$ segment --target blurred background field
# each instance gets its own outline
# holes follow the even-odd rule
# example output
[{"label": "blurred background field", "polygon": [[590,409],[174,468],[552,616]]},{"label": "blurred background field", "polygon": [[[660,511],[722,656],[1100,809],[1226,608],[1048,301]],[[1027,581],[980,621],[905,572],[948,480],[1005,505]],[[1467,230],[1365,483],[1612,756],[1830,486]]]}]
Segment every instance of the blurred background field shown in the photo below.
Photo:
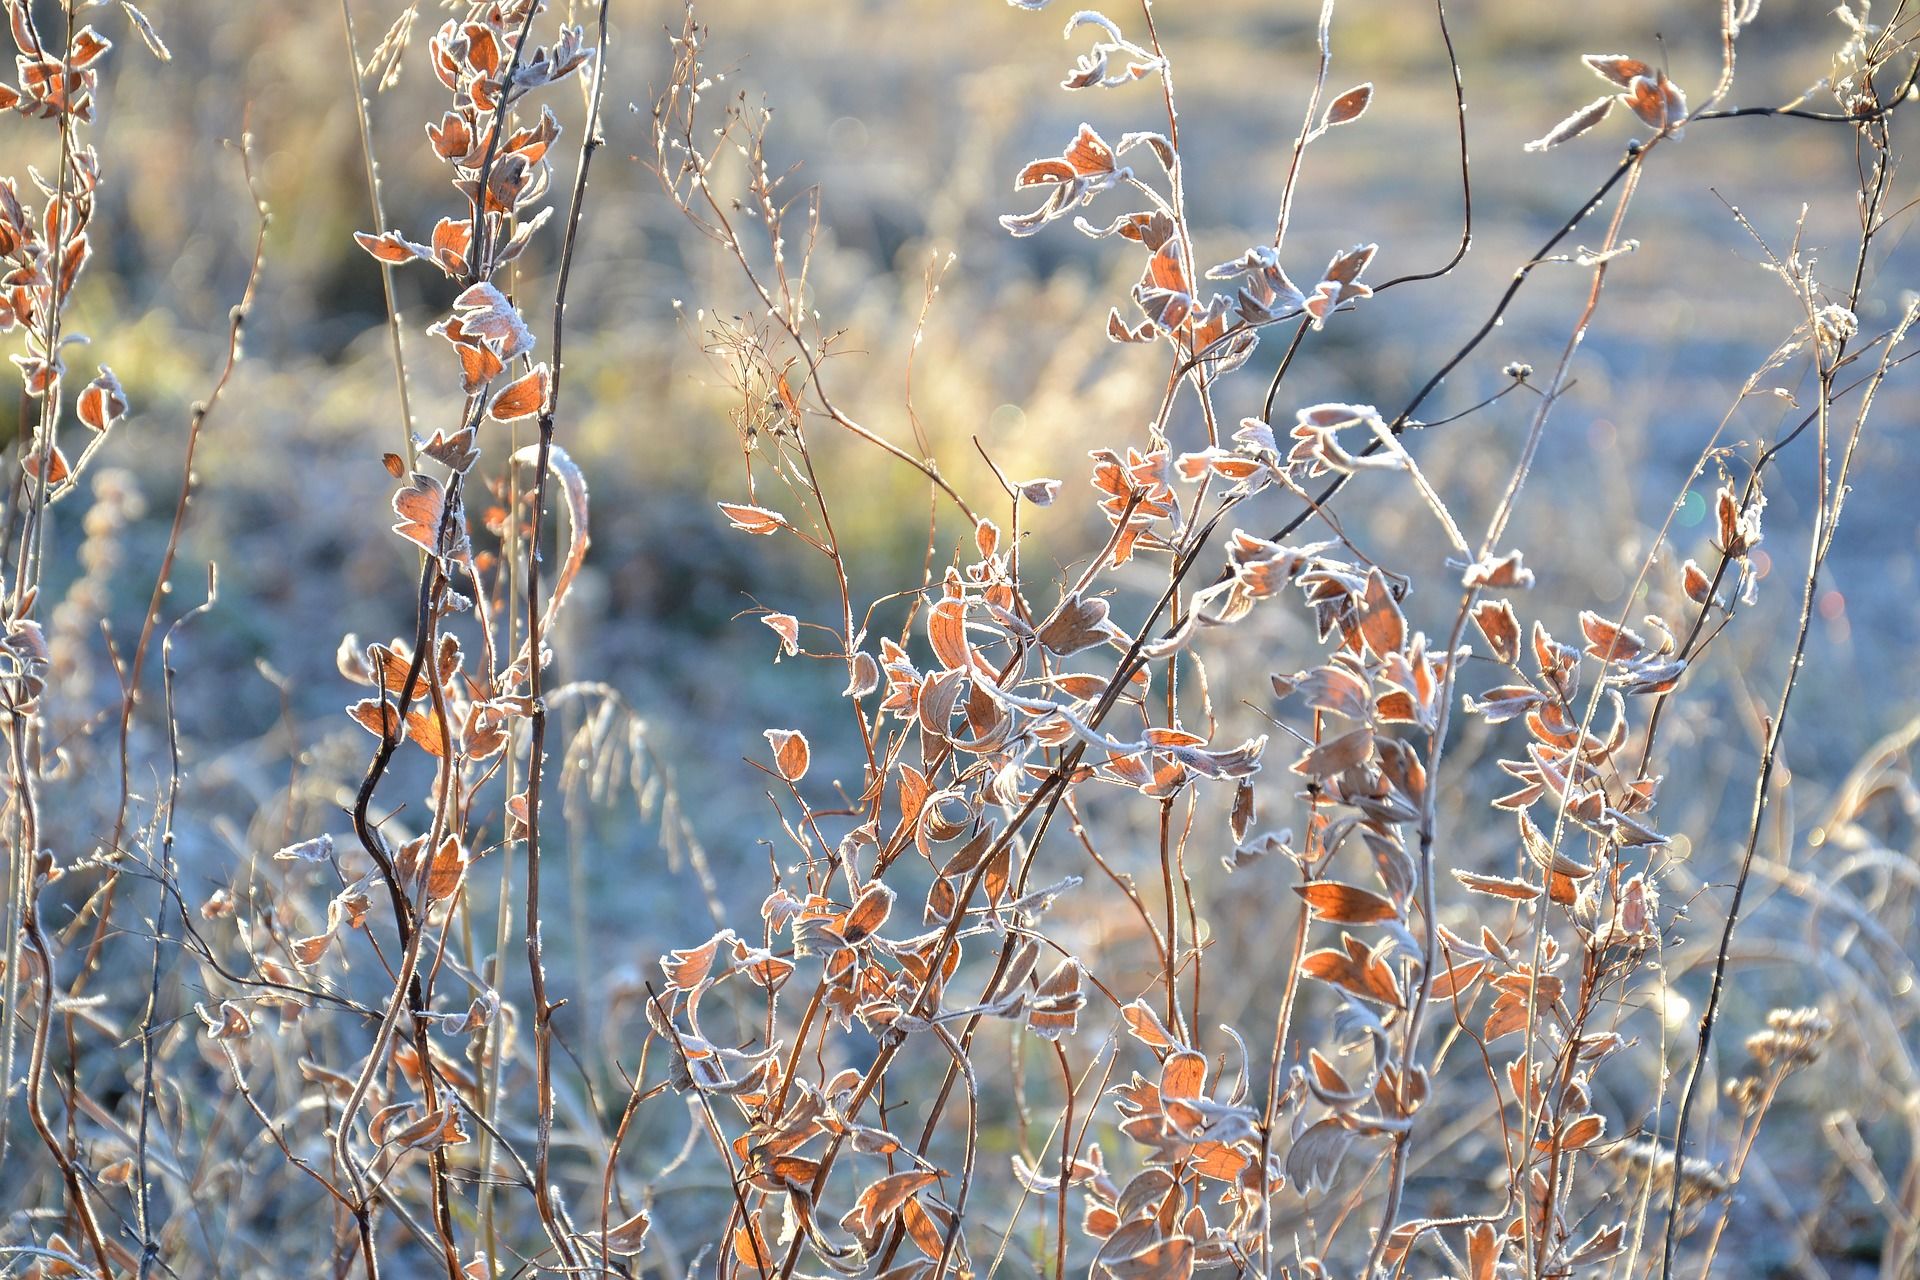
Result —
[{"label": "blurred background field", "polygon": [[[140,475],[149,535],[163,524],[186,406],[207,390],[246,269],[252,222],[236,152],[200,145],[251,126],[274,224],[240,374],[207,441],[204,516],[191,524],[188,560],[216,559],[251,610],[223,615],[230,666],[262,657],[298,677],[332,664],[315,634],[389,632],[409,558],[366,518],[388,486],[378,460],[401,433],[378,274],[350,238],[370,223],[338,13],[186,5],[170,16],[171,65],[127,58],[102,105],[112,256],[90,275],[79,321],[142,407],[141,432],[114,460]],[[702,9],[734,87],[775,107],[772,150],[825,192],[818,309],[845,336],[835,380],[862,420],[903,439],[906,351],[931,261],[957,254],[932,311],[915,375],[916,411],[950,475],[972,490],[989,477],[969,441],[976,436],[1011,473],[1061,473],[1093,432],[1157,392],[1157,362],[1110,343],[1086,317],[1124,299],[1128,265],[1070,230],[1018,242],[998,228],[1012,170],[1071,130],[1087,100],[1047,93],[1069,53],[1053,22],[997,5],[808,4],[762,8],[718,3]],[[806,673],[768,671],[761,686],[716,688],[699,670],[769,646],[755,628],[727,623],[753,597],[777,608],[780,576],[760,546],[721,537],[709,501],[741,490],[725,379],[702,354],[697,307],[731,315],[744,305],[732,273],[660,201],[649,169],[648,88],[662,77],[667,15],[616,10],[610,145],[589,202],[569,364],[583,395],[569,445],[594,484],[593,618],[569,641],[675,732],[719,714],[746,742],[771,708],[810,686]],[[1594,580],[1545,584],[1569,604],[1617,607],[1646,541],[1745,377],[1794,323],[1793,305],[1727,210],[1733,203],[1784,252],[1799,208],[1781,190],[1833,192],[1806,217],[1809,254],[1841,246],[1853,215],[1841,150],[1787,121],[1717,124],[1712,148],[1675,149],[1627,231],[1645,247],[1615,266],[1616,300],[1590,340],[1565,417],[1557,421],[1524,544],[1549,561],[1554,539],[1614,552],[1583,560]],[[1477,216],[1469,288],[1410,289],[1332,331],[1295,375],[1294,404],[1330,397],[1395,405],[1476,325],[1507,277],[1605,171],[1606,143],[1525,157],[1518,146],[1593,92],[1579,51],[1665,42],[1675,80],[1705,87],[1717,57],[1717,33],[1646,4],[1550,14],[1544,6],[1466,5],[1456,17],[1473,127]],[[1460,232],[1448,85],[1424,6],[1380,5],[1335,25],[1338,75],[1387,82],[1361,130],[1315,151],[1293,241],[1307,264],[1361,239],[1380,242],[1379,275],[1437,267]],[[1230,4],[1164,14],[1165,38],[1180,58],[1203,260],[1230,257],[1271,222],[1289,137],[1313,73],[1309,7]],[[1841,683],[1816,701],[1850,711],[1809,724],[1802,768],[1896,728],[1903,710],[1880,681],[1853,683],[1914,634],[1915,525],[1900,497],[1914,459],[1899,385],[1862,477],[1814,668]],[[420,226],[448,210],[449,194],[421,161],[431,79],[414,53],[397,88],[371,100],[389,223]],[[1488,350],[1450,382],[1438,418],[1498,388],[1506,360],[1544,362],[1560,347],[1586,278],[1572,269],[1540,276]],[[1821,6],[1778,4],[1755,30],[1741,61],[1740,102],[1785,102],[1818,78],[1832,23]],[[862,461],[862,480],[899,498],[850,514],[870,588],[897,585],[920,562],[923,486]],[[445,306],[442,281],[397,272],[419,426],[445,416],[452,369],[421,331]],[[1503,471],[1525,415],[1518,407],[1472,420],[1421,454],[1454,493]],[[270,729],[278,696],[239,674],[201,730],[216,740]],[[1117,134],[1156,109],[1148,88],[1091,101],[1096,126]],[[1764,435],[1792,410],[1763,400],[1733,417],[1727,444]],[[1774,500],[1781,555],[1793,561],[1791,485]],[[1565,485],[1611,485],[1619,503],[1556,502]],[[1881,275],[1912,278],[1916,255],[1900,243]],[[358,23],[371,45],[387,16],[370,4]],[[1054,518],[1085,521],[1090,504],[1063,503]],[[1704,507],[1685,502],[1678,527],[1696,527]],[[1626,510],[1631,527],[1581,524]]]},{"label": "blurred background field", "polygon": [[[253,827],[187,823],[179,846],[187,878],[210,888],[243,853],[340,817],[370,740],[341,713],[357,695],[333,669],[342,635],[382,640],[409,626],[414,557],[381,520],[402,428],[378,272],[350,235],[372,227],[340,12],[330,4],[152,2],[147,9],[176,54],[166,65],[124,49],[100,105],[107,253],[88,273],[75,321],[125,383],[137,415],[108,458],[131,521],[101,586],[116,635],[137,627],[171,507],[189,404],[208,392],[247,268],[253,218],[236,150],[205,145],[249,129],[272,225],[242,365],[208,428],[182,564],[219,563],[223,600],[184,644],[180,681],[190,813],[257,812]],[[562,438],[592,485],[593,551],[559,643],[561,672],[614,685],[647,723],[647,777],[678,798],[671,837],[624,800],[589,806],[568,819],[570,933],[553,955],[576,1037],[621,1034],[594,1016],[666,949],[700,941],[711,906],[733,920],[757,910],[777,818],[749,757],[773,724],[814,732],[817,770],[851,763],[829,729],[845,672],[836,663],[780,662],[756,606],[801,614],[833,598],[821,565],[728,531],[713,502],[744,497],[733,391],[705,346],[710,318],[746,308],[736,269],[678,219],[652,175],[649,114],[677,8],[615,3],[605,150],[594,171],[568,322],[570,401]],[[1066,10],[1027,15],[995,0],[716,0],[701,6],[724,85],[774,109],[769,153],[823,192],[815,305],[842,340],[828,380],[852,415],[896,441],[912,440],[904,387],[929,271],[951,256],[912,367],[913,411],[954,483],[987,494],[982,448],[1010,475],[1065,478],[1065,497],[1032,528],[1026,556],[1070,574],[1103,528],[1080,482],[1085,450],[1151,415],[1165,370],[1158,351],[1108,344],[1100,320],[1133,283],[1133,260],[1062,226],[1020,241],[998,227],[1019,164],[1057,150],[1084,112],[1109,138],[1159,120],[1152,84],[1087,100],[1054,91],[1078,46],[1057,39]],[[1826,1115],[1844,1105],[1899,1197],[1920,1112],[1913,955],[1917,814],[1906,750],[1920,712],[1916,391],[1894,378],[1867,437],[1820,610],[1729,1009],[1726,1056],[1775,1004],[1825,1002],[1843,1029],[1832,1058],[1797,1079],[1744,1192],[1729,1274],[1866,1274],[1885,1219]],[[1617,262],[1512,537],[1541,575],[1529,611],[1568,633],[1580,608],[1618,616],[1653,532],[1674,510],[1674,550],[1655,567],[1654,592],[1669,599],[1680,561],[1704,549],[1715,477],[1688,474],[1723,418],[1725,446],[1767,438],[1797,415],[1784,396],[1735,401],[1741,384],[1801,318],[1732,205],[1782,254],[1796,237],[1823,277],[1840,284],[1856,219],[1851,153],[1830,134],[1778,119],[1704,124],[1653,162],[1625,233],[1641,246]],[[1511,273],[1603,177],[1627,135],[1621,123],[1544,156],[1520,148],[1598,90],[1579,53],[1629,51],[1704,96],[1719,66],[1718,4],[1464,2],[1452,14],[1469,105],[1476,224],[1466,271],[1454,283],[1399,288],[1308,344],[1279,410],[1330,398],[1396,407],[1477,327]],[[1450,80],[1428,4],[1368,0],[1338,10],[1333,82],[1380,85],[1366,120],[1310,153],[1288,264],[1298,280],[1353,242],[1378,241],[1377,279],[1439,266],[1461,233]],[[1761,600],[1694,676],[1668,735],[1664,828],[1684,832],[1672,889],[1702,896],[1670,959],[1674,994],[1633,1030],[1684,1064],[1705,953],[1744,820],[1764,711],[1780,682],[1809,520],[1806,466],[1789,457],[1770,491]],[[1269,236],[1290,142],[1312,81],[1314,4],[1167,0],[1158,13],[1180,91],[1200,260],[1220,261]],[[924,481],[823,436],[823,484],[842,495],[855,588],[870,597],[919,583],[929,506]],[[418,124],[440,97],[415,43],[396,87],[369,99],[389,226],[424,228],[453,205]],[[1439,419],[1499,389],[1509,360],[1550,368],[1586,293],[1588,272],[1551,265],[1426,413]],[[1826,4],[1771,0],[1743,44],[1735,103],[1781,104],[1818,82],[1839,32]],[[1522,396],[1411,442],[1464,521],[1483,523],[1527,425]],[[423,331],[450,299],[439,277],[397,272],[412,402],[423,435],[459,410],[452,362]],[[1215,685],[1245,691],[1313,659],[1299,618],[1279,615],[1204,649]],[[94,701],[63,707],[76,764],[99,767],[118,697],[97,628],[62,629],[60,653]],[[1423,565],[1440,557],[1426,513],[1361,481],[1346,510],[1376,546]],[[1197,875],[1217,936],[1258,940],[1283,886],[1229,876],[1208,856]],[[1858,762],[1903,730],[1882,795],[1855,824],[1829,830],[1827,808]],[[1244,941],[1223,975],[1225,1014],[1271,1009],[1280,976]],[[1882,284],[1862,329],[1883,328],[1920,259],[1904,227],[1872,268]],[[1449,864],[1484,866],[1507,856],[1508,826],[1455,821]],[[353,0],[363,52],[398,13],[397,0]],[[1610,1081],[1614,1113],[1645,1122],[1652,1081]],[[1087,904],[1088,950],[1122,946],[1126,924]],[[1477,723],[1461,732],[1462,775],[1499,743]],[[85,539],[76,503],[53,526],[59,562]],[[534,286],[553,270],[554,242],[541,240],[520,267]],[[1258,732],[1262,707],[1224,702],[1222,724]],[[45,141],[10,122],[0,136],[21,161]],[[1414,623],[1439,628],[1453,601],[1413,600]],[[1803,361],[1766,382],[1805,399]],[[1275,496],[1257,518],[1277,526],[1292,510]],[[180,575],[182,605],[199,598],[196,569]],[[98,815],[71,811],[60,822],[92,833]]]}]

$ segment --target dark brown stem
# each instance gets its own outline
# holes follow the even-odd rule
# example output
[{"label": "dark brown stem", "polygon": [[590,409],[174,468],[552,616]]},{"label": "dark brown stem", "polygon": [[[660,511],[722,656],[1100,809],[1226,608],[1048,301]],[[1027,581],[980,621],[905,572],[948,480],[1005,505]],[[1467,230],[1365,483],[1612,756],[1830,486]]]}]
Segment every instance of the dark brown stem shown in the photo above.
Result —
[{"label": "dark brown stem", "polygon": [[556,1006],[549,1000],[541,933],[541,800],[548,713],[544,698],[540,536],[547,501],[555,427],[564,376],[564,315],[591,161],[600,144],[600,104],[605,75],[608,0],[600,0],[598,48],[592,92],[562,246],[553,315],[553,372],[549,398],[540,415],[533,512],[529,526],[525,572],[529,642],[528,687],[532,707],[526,793],[526,834],[527,880],[525,892],[526,949],[534,1016],[536,1076],[535,1198],[563,1260],[571,1267],[578,1261],[560,1224],[549,1172],[554,1111],[551,1019]]}]

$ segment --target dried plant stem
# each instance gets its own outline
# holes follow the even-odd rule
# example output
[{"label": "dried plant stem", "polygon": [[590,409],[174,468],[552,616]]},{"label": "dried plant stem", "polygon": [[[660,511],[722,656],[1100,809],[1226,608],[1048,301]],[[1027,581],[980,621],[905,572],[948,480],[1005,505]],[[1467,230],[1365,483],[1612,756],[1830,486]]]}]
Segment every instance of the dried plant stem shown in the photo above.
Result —
[{"label": "dried plant stem", "polygon": [[[374,146],[368,103],[362,80],[351,0],[340,0],[352,93],[371,210],[376,235],[389,227],[384,211],[380,174]],[[394,364],[400,416],[402,454],[410,471],[417,461],[401,320],[394,285],[392,264],[381,260],[377,264],[380,272]]]},{"label": "dried plant stem", "polygon": [[535,1195],[538,1209],[561,1260],[570,1267],[579,1263],[552,1197],[549,1169],[554,1112],[551,1020],[555,1005],[549,1000],[541,937],[541,803],[548,708],[543,698],[543,650],[539,542],[547,498],[555,424],[564,373],[564,313],[591,162],[600,144],[600,104],[604,80],[608,0],[601,0],[598,23],[598,49],[589,108],[563,240],[554,307],[553,334],[554,366],[550,394],[540,414],[533,511],[528,532],[525,571],[528,636],[528,680],[532,709],[526,780],[526,842],[527,875],[524,902],[527,959],[534,1011],[534,1047],[536,1067]]},{"label": "dried plant stem", "polygon": [[[1715,953],[1713,972],[1699,1026],[1695,1051],[1677,1112],[1674,1144],[1675,1160],[1684,1159],[1687,1137],[1725,987],[1732,943],[1772,793],[1772,781],[1782,748],[1789,709],[1801,673],[1821,576],[1837,528],[1839,495],[1845,492],[1855,453],[1874,396],[1891,363],[1892,354],[1917,318],[1911,305],[1886,346],[1842,450],[1837,473],[1830,478],[1835,371],[1845,346],[1836,344],[1832,358],[1822,357],[1817,423],[1815,512],[1793,646],[1775,708],[1766,723],[1766,735],[1756,775],[1747,836]],[[1849,300],[1858,298],[1888,171],[1882,144],[1877,178],[1863,203],[1863,229]],[[1672,1274],[1680,1214],[1680,1178],[1673,1178],[1662,1245],[1661,1276],[1665,1280]]]},{"label": "dried plant stem", "polygon": [[[171,579],[197,477],[196,462],[203,427],[228,387],[241,357],[243,332],[256,298],[265,260],[265,245],[272,214],[259,194],[252,168],[250,135],[243,133],[239,147],[244,180],[256,213],[255,237],[247,281],[238,303],[230,310],[223,367],[204,401],[195,404],[189,414],[180,485],[159,566],[122,688],[118,729],[119,792],[109,849],[120,850],[125,839],[131,799],[131,734],[146,659],[165,599],[171,591]],[[97,967],[110,924],[120,871],[111,869],[94,905],[95,928],[74,987],[76,995]]]}]

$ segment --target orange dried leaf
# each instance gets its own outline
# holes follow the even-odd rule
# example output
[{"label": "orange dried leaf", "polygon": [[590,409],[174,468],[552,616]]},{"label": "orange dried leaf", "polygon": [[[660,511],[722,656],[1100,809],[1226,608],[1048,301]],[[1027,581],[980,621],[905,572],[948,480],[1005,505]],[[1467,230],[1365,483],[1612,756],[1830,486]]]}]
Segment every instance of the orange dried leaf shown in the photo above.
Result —
[{"label": "orange dried leaf", "polygon": [[874,933],[884,922],[890,913],[895,897],[894,890],[876,880],[863,890],[841,925],[841,936],[850,945],[863,941]]},{"label": "orange dried leaf", "polygon": [[1522,901],[1531,901],[1537,898],[1541,891],[1538,886],[1525,881],[1475,873],[1455,868],[1452,874],[1469,890],[1493,896]]},{"label": "orange dried leaf", "polygon": [[1144,999],[1138,999],[1121,1008],[1121,1012],[1132,1034],[1148,1046],[1155,1049],[1170,1047],[1175,1042],[1157,1015],[1147,1004]]},{"label": "orange dried leaf", "polygon": [[1294,892],[1306,901],[1315,917],[1337,923],[1370,923],[1397,918],[1400,912],[1389,899],[1365,889],[1332,881],[1321,880],[1294,886]]},{"label": "orange dried leaf", "polygon": [[1439,963],[1429,994],[1435,999],[1447,999],[1465,990],[1488,969],[1488,961],[1476,960],[1467,962]]},{"label": "orange dried leaf", "polygon": [[1332,127],[1346,124],[1358,119],[1366,110],[1370,103],[1374,90],[1373,83],[1367,82],[1348,90],[1335,98],[1326,111],[1324,122],[1324,127]]},{"label": "orange dried leaf", "polygon": [[945,1232],[935,1222],[932,1216],[917,1197],[911,1197],[903,1204],[901,1218],[908,1237],[928,1259],[938,1259],[945,1250]]},{"label": "orange dried leaf", "polygon": [[970,649],[965,632],[965,602],[957,598],[949,597],[941,600],[930,611],[928,619],[928,635],[934,654],[944,668],[950,670],[966,668],[969,664]]},{"label": "orange dried leaf", "polygon": [[1591,656],[1602,661],[1630,661],[1646,651],[1647,641],[1632,631],[1608,621],[1592,611],[1581,611],[1579,621],[1588,643],[1585,651]]},{"label": "orange dried leaf", "polygon": [[407,241],[396,232],[390,231],[377,235],[355,231],[354,238],[359,245],[379,261],[389,264],[403,264],[421,258],[432,258],[431,252],[424,247]]},{"label": "orange dried leaf", "polygon": [[509,384],[495,395],[489,407],[489,415],[498,421],[507,422],[533,417],[544,409],[548,396],[550,377],[548,366],[543,362],[533,366],[531,370]]},{"label": "orange dried leaf", "polygon": [[1359,621],[1361,633],[1369,649],[1379,658],[1399,652],[1406,642],[1407,630],[1405,619],[1387,584],[1384,576],[1377,566],[1369,570]]},{"label": "orange dried leaf", "polygon": [[1573,1121],[1562,1133],[1561,1145],[1564,1150],[1576,1150],[1590,1146],[1605,1133],[1605,1118],[1597,1114],[1587,1114]]},{"label": "orange dried leaf", "polygon": [[891,1220],[918,1190],[936,1181],[939,1175],[930,1170],[915,1170],[886,1176],[864,1189],[857,1198],[853,1215],[861,1234],[872,1234],[877,1227]]},{"label": "orange dried leaf", "polygon": [[414,473],[411,484],[397,491],[392,500],[392,509],[401,518],[393,527],[394,531],[431,554],[439,553],[440,529],[445,509],[445,491],[439,480],[424,473]]},{"label": "orange dried leaf", "polygon": [[1582,62],[1597,74],[1620,88],[1628,88],[1636,78],[1650,77],[1653,73],[1653,68],[1643,61],[1622,54],[1589,54],[1582,56]]},{"label": "orange dried leaf", "polygon": [[1372,757],[1374,745],[1372,728],[1364,726],[1324,742],[1308,751],[1292,766],[1293,771],[1304,776],[1320,778],[1333,776],[1366,762]]},{"label": "orange dried leaf", "polygon": [[[48,463],[46,470],[46,482],[49,487],[58,486],[69,478],[71,471],[67,458],[57,445],[45,451]],[[21,465],[28,476],[36,480],[41,478],[41,449],[30,448],[22,453]]]},{"label": "orange dried leaf", "polygon": [[640,1253],[651,1225],[649,1215],[642,1211],[608,1230],[604,1238],[604,1246],[608,1252],[625,1256]]},{"label": "orange dried leaf", "polygon": [[128,411],[128,402],[123,389],[110,368],[98,365],[98,376],[84,388],[77,400],[76,411],[82,422],[95,432],[105,432]]},{"label": "orange dried leaf", "polygon": [[806,775],[810,760],[810,748],[804,735],[795,730],[768,730],[763,733],[774,749],[776,769],[782,778],[789,782],[798,782]]},{"label": "orange dried leaf", "polygon": [[785,518],[777,513],[761,507],[747,504],[722,503],[717,504],[735,529],[762,536],[771,535],[786,526]]},{"label": "orange dried leaf", "polygon": [[744,1268],[756,1273],[770,1273],[777,1260],[757,1219],[749,1219],[747,1225],[734,1229],[731,1241],[732,1251],[738,1263]]},{"label": "orange dried leaf", "polygon": [[436,850],[427,874],[426,890],[429,901],[441,901],[452,897],[463,876],[469,861],[467,853],[456,835],[448,835]]},{"label": "orange dried leaf", "polygon": [[1683,566],[1683,589],[1689,600],[1697,604],[1706,605],[1713,596],[1712,579],[1695,560],[1688,559]]},{"label": "orange dried leaf", "polygon": [[1302,971],[1312,977],[1339,987],[1361,998],[1399,1008],[1402,1000],[1391,969],[1380,956],[1349,935],[1343,935],[1343,948],[1324,948],[1302,958]]},{"label": "orange dried leaf", "polygon": [[670,986],[680,990],[691,990],[705,981],[711,972],[721,943],[732,940],[732,931],[723,929],[697,948],[671,950],[660,962]]},{"label": "orange dried leaf", "polygon": [[1510,603],[1504,600],[1485,600],[1477,604],[1472,615],[1476,625],[1488,642],[1493,657],[1500,662],[1510,664],[1516,661],[1520,652],[1521,629]]},{"label": "orange dried leaf", "polygon": [[771,613],[761,617],[762,623],[771,629],[780,638],[782,654],[792,656],[799,653],[798,634],[799,624],[797,619],[791,615],[782,613]]},{"label": "orange dried leaf", "polygon": [[1160,1091],[1162,1098],[1191,1099],[1202,1097],[1206,1075],[1206,1058],[1200,1053],[1190,1050],[1181,1050],[1168,1055],[1162,1064]]}]

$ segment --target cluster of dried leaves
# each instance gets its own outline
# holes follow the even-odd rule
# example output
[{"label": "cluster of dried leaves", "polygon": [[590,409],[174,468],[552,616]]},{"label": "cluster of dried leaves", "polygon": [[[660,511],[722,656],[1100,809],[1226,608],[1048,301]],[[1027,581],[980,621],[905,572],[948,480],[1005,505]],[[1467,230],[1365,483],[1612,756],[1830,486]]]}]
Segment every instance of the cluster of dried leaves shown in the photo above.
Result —
[{"label": "cluster of dried leaves", "polygon": [[[53,39],[8,0],[21,77],[0,103],[60,128],[61,164],[36,215],[0,183],[1,323],[26,335],[15,361],[38,412],[9,505],[4,659],[9,895],[5,1073],[58,1180],[58,1201],[0,1255],[24,1275],[197,1274],[216,1247],[191,1162],[242,1145],[275,1161],[278,1232],[329,1273],[953,1277],[1009,1273],[1106,1278],[1652,1275],[1712,1266],[1748,1152],[1787,1075],[1814,1062],[1833,1025],[1819,1010],[1781,1011],[1748,1044],[1753,1066],[1727,1088],[1739,1135],[1729,1159],[1688,1148],[1736,928],[1815,596],[1867,415],[1914,318],[1862,337],[1870,245],[1889,222],[1890,120],[1920,73],[1898,23],[1850,26],[1833,111],[1727,108],[1737,38],[1758,4],[1725,8],[1722,78],[1698,108],[1650,63],[1614,54],[1585,60],[1616,88],[1528,149],[1571,143],[1623,102],[1645,131],[1404,408],[1327,401],[1277,411],[1288,370],[1371,298],[1455,272],[1471,240],[1464,92],[1458,102],[1466,227],[1448,263],[1379,282],[1373,242],[1334,252],[1308,289],[1288,233],[1306,151],[1365,119],[1375,85],[1329,94],[1332,0],[1321,10],[1318,77],[1292,147],[1274,233],[1213,268],[1197,262],[1172,70],[1148,4],[1133,23],[1076,13],[1066,91],[1155,86],[1159,126],[1108,141],[1088,125],[1014,179],[1040,206],[1001,219],[1016,237],[1080,229],[1140,266],[1106,333],[1166,361],[1165,394],[1064,479],[1010,479],[970,500],[935,459],[850,416],[827,387],[835,340],[813,310],[806,276],[820,210],[766,160],[767,114],[717,94],[690,9],[653,115],[654,163],[665,197],[740,270],[756,319],[700,322],[737,377],[747,486],[714,522],[818,558],[836,591],[817,611],[757,611],[781,652],[845,670],[841,719],[764,731],[781,841],[757,915],[661,946],[660,976],[622,984],[630,1032],[598,1075],[563,1041],[545,964],[542,865],[549,715],[588,706],[560,779],[599,796],[622,751],[639,778],[646,748],[613,690],[547,683],[553,629],[588,547],[586,480],[560,443],[561,316],[600,119],[608,5],[593,36],[528,0],[464,4],[423,42],[448,104],[425,133],[458,201],[420,240],[385,225],[355,237],[382,269],[429,262],[458,290],[435,325],[462,392],[441,426],[388,455],[395,531],[420,564],[407,636],[337,649],[370,750],[345,839],[305,833],[226,888],[189,896],[172,858],[181,769],[171,684],[178,617],[164,637],[165,789],[145,803],[127,785],[143,663],[162,610],[180,520],[122,684],[120,818],[92,860],[49,847],[40,830],[48,656],[36,614],[43,522],[129,405],[108,369],[73,397],[86,448],[62,453],[63,309],[87,258],[99,163],[84,137],[108,40],[73,20]],[[1831,128],[1862,156],[1861,231],[1851,278],[1823,285],[1799,250],[1772,261],[1799,318],[1762,373],[1799,360],[1819,390],[1807,419],[1749,457],[1709,446],[1723,476],[1710,537],[1646,549],[1642,618],[1541,616],[1509,524],[1602,293],[1637,189],[1689,129],[1746,114],[1802,116]],[[1632,1011],[1666,989],[1661,957],[1675,935],[1661,807],[1662,713],[1755,595],[1765,489],[1775,458],[1810,429],[1819,465],[1796,651],[1756,769],[1750,840],[1730,906],[1693,924],[1720,934],[1691,1074],[1680,1095],[1624,1112],[1596,1075],[1640,1045]],[[1516,365],[1495,400],[1529,405],[1527,438],[1496,501],[1442,493],[1404,439],[1446,375],[1476,355],[1531,272],[1601,209],[1608,219],[1566,347],[1544,378]],[[932,507],[922,583],[863,596],[834,524],[838,493],[816,450],[833,433],[924,477]],[[1306,638],[1249,690],[1270,732],[1229,734],[1206,665],[1217,631],[1289,614]],[[1215,933],[1192,872],[1217,857],[1238,884],[1291,889],[1292,907],[1261,937]],[[1332,505],[1349,486],[1432,522],[1431,556],[1389,568]],[[131,928],[151,950],[143,1006],[123,1025],[88,1013],[108,931]],[[1457,865],[1440,795],[1508,788],[1475,814],[1512,852],[1498,872]],[[550,354],[543,361],[514,263],[561,208]],[[1273,991],[1271,1026],[1221,1022],[1207,978],[1225,963]],[[1462,1116],[1492,1150],[1445,1195],[1409,1185],[1417,1162],[1441,1161]],[[570,78],[587,85],[570,197],[550,198],[564,129],[547,91]],[[1077,501],[1104,532],[1094,544],[1035,549],[1033,510]],[[1140,949],[1104,972],[1076,942],[1104,911]],[[42,919],[42,895],[79,877],[95,887],[59,945]],[[1495,777],[1462,776],[1456,713],[1489,725]],[[104,1037],[120,1055],[115,1100],[94,1099],[78,1045]],[[419,15],[403,11],[363,74],[391,84]],[[114,898],[123,872],[159,888],[142,926]],[[165,988],[205,990],[192,1021],[164,1024]],[[1269,329],[1287,344],[1263,384],[1243,378]],[[647,1140],[679,1106],[692,1125],[677,1153]],[[540,554],[552,506],[567,512],[557,571]]]}]

